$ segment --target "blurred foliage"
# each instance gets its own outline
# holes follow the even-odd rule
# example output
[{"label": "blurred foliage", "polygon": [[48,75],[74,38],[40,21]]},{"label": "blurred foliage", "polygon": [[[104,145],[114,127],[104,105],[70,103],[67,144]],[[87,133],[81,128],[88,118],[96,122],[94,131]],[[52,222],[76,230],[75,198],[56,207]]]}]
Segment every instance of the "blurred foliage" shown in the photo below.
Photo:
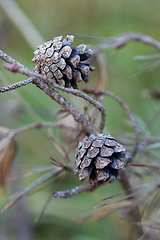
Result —
[{"label": "blurred foliage", "polygon": [[[24,1],[16,0],[17,3],[34,25],[45,40],[49,40],[58,35],[77,34],[100,37],[109,37],[128,31],[140,32],[144,34],[149,35],[158,40],[160,39],[160,34],[159,30],[160,20],[159,10],[160,6],[160,2],[155,0],[136,0],[132,1],[122,0],[83,0],[79,1],[75,0],[32,0]],[[28,228],[32,237],[27,239],[47,240],[54,239],[59,240],[63,239],[74,240],[126,239],[126,233],[128,229],[127,222],[120,220],[115,213],[98,222],[89,221],[80,226],[74,225],[72,221],[82,214],[93,209],[94,206],[100,204],[102,199],[121,191],[121,185],[117,181],[102,187],[92,193],[84,193],[69,199],[53,199],[49,205],[43,217],[38,225],[34,225],[34,219],[41,210],[43,204],[51,193],[55,190],[56,183],[45,189],[22,201],[7,212],[0,216],[0,239],[26,239],[20,237],[22,224],[18,212],[22,210],[22,216],[25,216],[24,223],[29,224]],[[159,87],[159,67],[150,72],[146,71],[140,72],[139,67],[140,62],[134,61],[133,57],[140,55],[150,55],[157,54],[157,51],[151,47],[137,42],[133,42],[119,50],[105,50],[105,61],[108,76],[107,83],[107,90],[112,91],[124,100],[130,107],[132,111],[147,123],[155,113],[159,106],[159,102],[153,99],[142,97],[142,92],[145,88],[151,91]],[[56,112],[59,108],[57,104],[52,101],[34,86],[30,85],[15,91],[13,96],[11,92],[0,96],[0,125],[11,128],[15,128],[34,121],[34,117],[30,115],[22,103],[28,103],[35,112],[37,119],[47,121],[57,121]],[[22,169],[30,169],[40,166],[48,166],[50,155],[56,159],[60,157],[53,147],[42,133],[37,130],[33,130],[18,136],[18,152],[15,164],[13,170],[20,165]],[[0,48],[5,52],[31,69],[33,69],[33,65],[31,61],[33,57],[33,50],[21,33],[9,19],[1,7],[1,0],[0,3]],[[121,108],[110,97],[105,97],[104,104],[107,114],[105,132],[113,134],[132,130],[125,124],[124,119],[128,117]],[[37,178],[37,174],[10,184],[8,188],[8,194],[13,194],[17,190],[27,185]],[[13,83],[24,79],[24,76],[18,75],[12,75],[2,68],[3,61],[0,60],[0,70],[9,83]],[[74,179],[71,174],[67,174],[64,182],[60,189],[69,189],[79,185],[79,181]],[[76,45],[82,42],[90,45],[94,45],[98,42],[75,38],[74,43]],[[55,138],[62,142],[65,146],[63,134],[54,129],[53,134]],[[79,99],[69,96],[70,101],[78,108],[80,104]],[[8,199],[1,193],[0,206],[2,208]],[[159,123],[155,129],[153,129],[153,133],[159,134]],[[5,86],[4,81],[0,86]],[[82,105],[80,110],[84,111]],[[92,85],[92,78],[89,84]],[[74,159],[73,153],[71,158]],[[80,87],[84,87],[82,83]],[[12,222],[17,219],[13,224]]]}]

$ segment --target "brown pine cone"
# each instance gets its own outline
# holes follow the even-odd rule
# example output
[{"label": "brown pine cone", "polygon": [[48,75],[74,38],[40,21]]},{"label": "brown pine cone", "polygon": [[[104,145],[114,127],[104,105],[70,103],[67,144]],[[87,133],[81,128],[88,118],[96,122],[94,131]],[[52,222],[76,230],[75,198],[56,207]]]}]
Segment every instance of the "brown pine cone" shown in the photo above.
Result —
[{"label": "brown pine cone", "polygon": [[87,136],[83,138],[83,139],[79,144],[77,149],[76,150],[76,166],[75,173],[78,173],[79,177],[80,180],[84,180],[85,178],[89,176],[89,181],[92,185],[93,184],[97,182],[113,182],[116,178],[120,177],[118,175],[118,171],[120,170],[124,170],[125,165],[121,158],[125,158],[126,156],[125,150],[122,145],[117,142],[111,135],[102,134],[98,134],[98,135],[93,134],[88,137]]},{"label": "brown pine cone", "polygon": [[52,79],[60,85],[65,87],[69,87],[78,88],[77,83],[81,82],[82,80],[87,83],[89,80],[89,73],[94,70],[94,67],[88,65],[90,64],[83,62],[90,58],[93,53],[91,49],[86,50],[86,45],[82,44],[72,49],[70,46],[73,41],[74,37],[73,35],[67,35],[65,39],[62,42],[62,36],[56,37],[52,40],[45,43],[37,47],[37,49],[34,53],[34,58],[31,60],[35,63],[35,67],[38,72]]}]

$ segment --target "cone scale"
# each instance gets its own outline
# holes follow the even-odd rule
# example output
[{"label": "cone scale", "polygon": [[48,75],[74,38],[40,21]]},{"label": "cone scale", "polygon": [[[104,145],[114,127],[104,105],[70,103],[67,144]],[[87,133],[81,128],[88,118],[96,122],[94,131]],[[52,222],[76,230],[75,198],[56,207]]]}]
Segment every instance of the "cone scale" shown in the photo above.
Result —
[{"label": "cone scale", "polygon": [[89,177],[89,180],[90,184],[94,184],[97,182],[112,182],[117,178],[119,178],[119,170],[124,170],[125,166],[124,162],[120,159],[126,157],[126,155],[124,147],[119,143],[110,135],[103,134],[99,134],[97,135],[93,134],[88,137],[86,136],[79,144],[77,149],[76,150],[76,159],[75,164],[76,162],[75,174],[78,174],[80,180],[84,180],[85,178]]},{"label": "cone scale", "polygon": [[77,83],[83,81],[87,83],[89,80],[89,73],[95,69],[84,61],[88,60],[92,56],[93,52],[91,49],[87,49],[87,45],[81,44],[74,48],[73,49],[70,47],[74,39],[74,35],[67,35],[65,39],[62,40],[62,36],[56,37],[52,40],[44,43],[36,48],[38,49],[34,52],[34,58],[31,60],[34,62],[36,71],[41,74],[46,76],[51,79],[55,82],[64,87],[69,87],[78,88]]}]

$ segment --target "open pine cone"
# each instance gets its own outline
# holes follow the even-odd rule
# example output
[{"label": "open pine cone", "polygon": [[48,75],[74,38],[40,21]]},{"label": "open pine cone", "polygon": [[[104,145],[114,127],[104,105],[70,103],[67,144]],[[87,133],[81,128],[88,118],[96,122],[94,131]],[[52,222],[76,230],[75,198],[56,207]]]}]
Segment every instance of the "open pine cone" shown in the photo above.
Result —
[{"label": "open pine cone", "polygon": [[98,135],[93,134],[88,137],[87,136],[83,138],[83,139],[79,144],[77,149],[76,150],[76,166],[75,173],[78,173],[79,177],[80,180],[84,180],[85,178],[89,176],[89,181],[92,185],[93,184],[97,182],[106,182],[104,181],[113,182],[116,178],[120,177],[118,175],[118,171],[120,170],[124,170],[125,165],[121,159],[121,158],[125,158],[126,156],[125,150],[122,145],[117,142],[111,135],[102,134],[98,134]]},{"label": "open pine cone", "polygon": [[37,47],[37,49],[34,53],[34,57],[32,60],[35,64],[35,69],[40,73],[47,76],[60,85],[65,87],[69,87],[78,88],[77,83],[83,81],[87,83],[89,80],[89,73],[94,70],[94,67],[88,65],[90,64],[83,62],[90,58],[93,53],[91,49],[86,50],[86,45],[82,44],[72,49],[70,46],[73,41],[74,37],[73,35],[67,35],[65,39],[62,42],[62,36],[56,37],[52,40],[45,43]]}]

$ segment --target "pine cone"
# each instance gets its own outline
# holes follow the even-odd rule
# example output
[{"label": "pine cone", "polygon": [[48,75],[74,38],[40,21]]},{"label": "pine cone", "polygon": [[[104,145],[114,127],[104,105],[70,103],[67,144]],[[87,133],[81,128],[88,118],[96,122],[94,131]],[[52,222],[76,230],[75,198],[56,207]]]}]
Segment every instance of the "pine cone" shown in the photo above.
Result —
[{"label": "pine cone", "polygon": [[122,145],[117,142],[111,135],[102,134],[98,134],[98,135],[93,134],[88,137],[87,136],[83,138],[83,139],[79,144],[77,149],[76,150],[76,166],[75,173],[79,173],[79,179],[82,180],[89,176],[89,180],[91,184],[93,184],[97,182],[106,182],[104,181],[113,182],[116,178],[120,177],[118,175],[118,171],[120,170],[124,170],[124,168],[125,164],[119,159],[121,158],[125,158],[126,156],[125,150]]},{"label": "pine cone", "polygon": [[95,69],[87,63],[83,62],[90,58],[93,53],[91,49],[86,50],[86,45],[82,44],[72,49],[70,46],[73,41],[74,37],[73,35],[67,35],[65,39],[62,42],[62,36],[56,37],[52,40],[45,43],[37,47],[37,49],[34,53],[34,57],[32,60],[35,64],[36,70],[43,75],[45,75],[50,78],[55,82],[62,86],[69,87],[78,88],[77,83],[83,81],[87,83],[89,80],[89,73]]}]

